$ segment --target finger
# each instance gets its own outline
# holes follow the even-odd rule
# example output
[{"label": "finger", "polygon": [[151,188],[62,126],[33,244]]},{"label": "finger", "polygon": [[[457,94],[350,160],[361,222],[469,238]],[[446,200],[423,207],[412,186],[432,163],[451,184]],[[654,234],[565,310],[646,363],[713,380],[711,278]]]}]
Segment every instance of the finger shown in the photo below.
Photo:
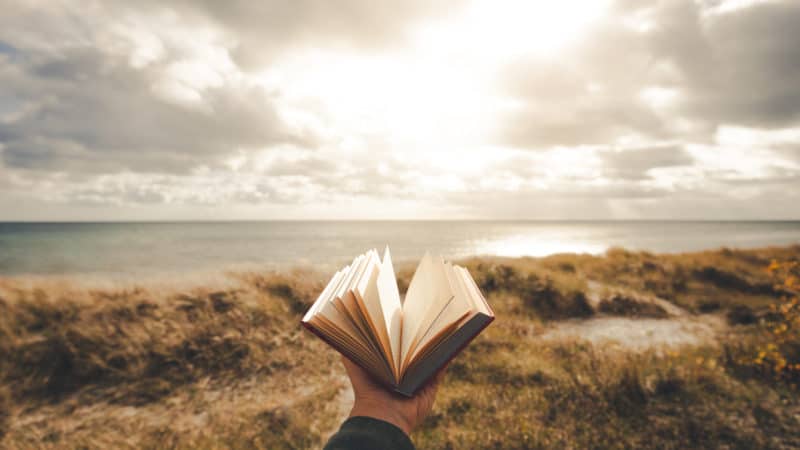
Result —
[{"label": "finger", "polygon": [[422,390],[420,393],[421,396],[435,397],[438,390],[439,386],[443,379],[445,374],[445,369],[448,367],[445,365],[435,374]]},{"label": "finger", "polygon": [[349,370],[353,365],[354,363],[348,358],[343,355],[340,355],[341,360],[343,365],[344,365],[345,369]]},{"label": "finger", "polygon": [[437,372],[424,387],[421,392],[422,395],[435,395],[442,380],[444,376],[444,371],[442,370]]},{"label": "finger", "polygon": [[354,379],[354,378],[359,379],[363,378],[363,375],[361,374],[362,370],[359,366],[346,357],[345,356],[341,356],[342,363],[349,378]]},{"label": "finger", "polygon": [[433,385],[438,385],[443,379],[445,375],[447,369],[449,365],[449,361],[448,363],[438,370],[434,376],[431,383]]},{"label": "finger", "polygon": [[369,376],[368,372],[363,367],[356,363],[346,357],[342,356],[342,360],[344,365],[346,369],[349,373],[357,375],[363,378]]},{"label": "finger", "polygon": [[356,363],[343,356],[342,361],[348,376],[355,390],[361,390],[370,389],[368,390],[383,389],[371,376],[368,372]]}]

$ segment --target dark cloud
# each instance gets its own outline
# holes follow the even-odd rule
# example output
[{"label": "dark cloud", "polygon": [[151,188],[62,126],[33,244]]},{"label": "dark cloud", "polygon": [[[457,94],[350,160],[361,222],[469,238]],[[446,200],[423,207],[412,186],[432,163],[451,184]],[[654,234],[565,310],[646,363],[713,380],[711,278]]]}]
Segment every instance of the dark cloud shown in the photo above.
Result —
[{"label": "dark cloud", "polygon": [[340,169],[333,158],[323,158],[316,156],[307,156],[309,157],[293,158],[279,157],[272,161],[263,172],[266,174],[277,176],[296,175],[311,176],[336,174]]},{"label": "dark cloud", "polygon": [[139,204],[155,204],[164,203],[167,199],[158,186],[146,185],[133,186],[133,185],[118,184],[116,185],[109,185],[79,188],[73,191],[66,192],[62,201],[73,204],[86,205],[91,205],[95,204],[99,205],[113,203],[122,205]]},{"label": "dark cloud", "polygon": [[639,96],[639,92],[649,81],[653,60],[641,33],[626,27],[623,23],[624,16],[614,16],[595,26],[586,38],[557,58],[536,58],[514,63],[508,70],[507,84],[509,96],[524,103],[521,111],[510,116],[503,132],[508,143],[520,147],[540,148],[558,145],[611,144],[617,137],[635,132],[658,137],[668,136],[668,126]]},{"label": "dark cloud", "polygon": [[[800,63],[800,1],[767,2],[721,14],[704,14],[703,5],[687,0],[663,2],[618,2],[615,11],[576,44],[551,60],[539,59],[517,62],[508,68],[507,93],[523,103],[521,110],[508,117],[507,126],[502,131],[504,141],[518,147],[539,148],[557,145],[593,144],[606,145],[627,134],[636,134],[656,139],[674,138],[706,141],[720,124],[775,128],[797,125],[800,121]],[[640,95],[645,89],[655,87],[676,92],[675,103],[661,115],[658,106],[649,103]],[[638,30],[630,23],[650,23]]]},{"label": "dark cloud", "polygon": [[728,170],[705,171],[704,178],[709,184],[714,183],[718,183],[729,186],[744,187],[749,187],[783,186],[795,191],[800,185],[800,169],[796,168],[790,168],[779,166],[771,166],[766,168],[765,173],[757,175],[744,174],[738,171]]},{"label": "dark cloud", "polygon": [[134,69],[127,63],[126,55],[107,54],[91,48],[63,49],[58,53],[28,52],[25,57],[0,63],[0,85],[13,95],[5,100],[19,109],[18,117],[0,123],[0,141],[5,147],[2,157],[9,168],[79,171],[97,173],[126,170],[146,172],[186,172],[200,165],[217,163],[219,159],[241,148],[252,149],[280,143],[311,144],[310,138],[288,130],[276,115],[271,94],[259,87],[240,84],[229,84],[202,89],[202,105],[183,104],[155,94],[154,89],[161,82],[159,68],[152,67],[147,71]]},{"label": "dark cloud", "polygon": [[697,11],[686,5],[676,13],[668,9],[665,15],[666,19],[653,34],[654,50],[659,57],[667,57],[676,63],[682,73],[686,99],[683,111],[691,118],[716,124],[725,123],[772,128],[796,125],[800,119],[800,48],[796,43],[800,41],[800,3],[793,1],[772,1],[722,14],[711,15],[701,24],[697,16]]},{"label": "dark cloud", "polygon": [[2,41],[0,41],[0,55],[12,56],[16,54],[16,49],[8,44]]},{"label": "dark cloud", "polygon": [[299,46],[350,47],[380,51],[387,45],[401,42],[405,37],[409,28],[419,21],[451,14],[468,2],[464,0],[415,0],[393,1],[353,0],[330,1],[324,0],[272,0],[260,1],[238,0],[223,1],[211,0],[175,0],[168,2],[146,1],[140,2],[117,2],[117,7],[138,12],[143,9],[156,10],[166,10],[178,13],[183,19],[213,24],[226,30],[234,41],[233,56],[240,65],[251,68],[267,65],[280,53]]},{"label": "dark cloud", "polygon": [[597,153],[603,162],[605,175],[610,178],[632,179],[633,180],[650,178],[648,172],[652,169],[667,167],[688,166],[694,164],[694,158],[682,146],[674,145],[649,147],[626,149],[617,149],[603,150]]}]

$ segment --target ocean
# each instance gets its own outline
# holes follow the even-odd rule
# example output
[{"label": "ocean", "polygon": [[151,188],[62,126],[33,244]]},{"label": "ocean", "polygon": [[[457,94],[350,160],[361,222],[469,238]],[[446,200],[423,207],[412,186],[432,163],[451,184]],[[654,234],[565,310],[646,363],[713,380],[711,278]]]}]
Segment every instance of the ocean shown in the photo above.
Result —
[{"label": "ocean", "polygon": [[737,248],[800,244],[800,221],[758,222],[589,221],[358,221],[267,221],[261,222],[87,223],[0,223],[0,275],[56,274],[61,275],[86,274],[109,276],[130,276],[244,268],[283,269],[299,266],[310,266],[323,270],[334,270],[366,249],[390,246],[394,261],[417,261],[427,249],[451,260],[473,255],[540,256],[563,252],[599,254],[612,247],[659,252],[684,252],[724,247]]}]

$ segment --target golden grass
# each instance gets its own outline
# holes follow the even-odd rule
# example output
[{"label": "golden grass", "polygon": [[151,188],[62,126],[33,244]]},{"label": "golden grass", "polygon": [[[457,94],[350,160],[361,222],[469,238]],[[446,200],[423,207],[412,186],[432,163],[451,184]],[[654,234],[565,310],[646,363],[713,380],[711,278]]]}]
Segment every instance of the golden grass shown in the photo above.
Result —
[{"label": "golden grass", "polygon": [[[655,255],[615,249],[604,256],[560,255],[538,259],[485,258],[464,260],[497,312],[497,321],[451,364],[432,416],[413,437],[419,448],[486,448],[493,449],[564,448],[795,448],[800,447],[800,405],[791,386],[740,362],[763,340],[758,323],[740,326],[742,313],[758,322],[769,321],[770,308],[784,293],[765,269],[772,259],[800,258],[800,246],[746,251],[723,250],[679,255]],[[308,272],[276,273],[228,273],[223,279],[191,286],[91,286],[63,281],[0,278],[0,448],[254,448],[287,449],[319,448],[348,411],[350,394],[336,353],[298,326],[299,318],[321,289],[324,275]],[[734,315],[731,327],[715,341],[692,347],[632,351],[571,339],[542,341],[540,332],[564,319],[580,320],[605,315],[683,320],[675,305],[695,319],[706,313]],[[406,286],[412,272],[400,270],[400,285]]]}]

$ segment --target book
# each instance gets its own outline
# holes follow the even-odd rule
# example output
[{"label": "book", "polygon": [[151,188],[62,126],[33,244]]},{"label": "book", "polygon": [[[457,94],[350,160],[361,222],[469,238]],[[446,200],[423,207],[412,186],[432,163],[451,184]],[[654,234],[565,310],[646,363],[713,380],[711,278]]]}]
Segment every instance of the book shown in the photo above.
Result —
[{"label": "book", "polygon": [[428,253],[421,260],[409,284],[405,297],[401,299],[388,245],[381,260],[374,249],[356,257],[351,264],[336,272],[302,319],[303,325],[338,351],[371,374],[373,378],[391,390],[410,397],[419,389],[458,353],[494,319],[494,313],[467,270]]}]

